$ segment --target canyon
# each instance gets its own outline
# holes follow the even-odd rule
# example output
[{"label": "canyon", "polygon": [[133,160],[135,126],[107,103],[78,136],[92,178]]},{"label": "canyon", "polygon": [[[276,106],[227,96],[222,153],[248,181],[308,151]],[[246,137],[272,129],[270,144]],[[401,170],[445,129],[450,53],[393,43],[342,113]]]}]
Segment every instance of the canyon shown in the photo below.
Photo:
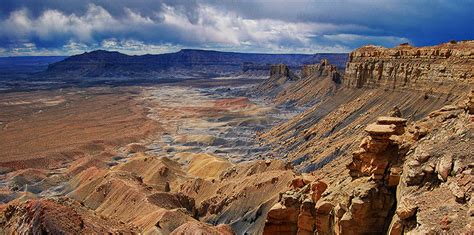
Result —
[{"label": "canyon", "polygon": [[[248,61],[217,53],[204,60],[200,51],[184,51],[178,53],[190,53],[208,64],[183,64],[186,68],[184,75],[204,67],[200,74],[218,74],[212,78],[184,80],[148,85],[142,84],[80,87],[0,93],[0,141],[0,200],[0,223],[2,233],[135,233],[158,234],[469,234],[474,231],[473,183],[474,179],[474,41],[452,41],[437,46],[416,47],[405,44],[392,48],[365,46],[350,53],[346,64],[329,55],[302,57],[292,63],[274,58],[262,65],[256,63],[261,57]],[[141,69],[148,74],[157,70],[140,67],[140,62],[129,66],[131,60],[145,60],[146,56],[138,58],[110,52],[92,52],[85,55],[74,56],[50,65],[44,74],[91,76],[128,76]],[[268,79],[242,79],[264,74]],[[229,75],[234,69],[238,74]]]}]

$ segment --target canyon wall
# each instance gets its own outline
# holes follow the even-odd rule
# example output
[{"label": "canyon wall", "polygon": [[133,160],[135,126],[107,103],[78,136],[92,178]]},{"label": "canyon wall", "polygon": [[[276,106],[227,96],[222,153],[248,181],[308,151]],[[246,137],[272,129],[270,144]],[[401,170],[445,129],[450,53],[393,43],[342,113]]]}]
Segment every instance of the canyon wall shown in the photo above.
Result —
[{"label": "canyon wall", "polygon": [[[304,112],[260,135],[262,139],[271,145],[278,156],[291,162],[304,175],[291,184],[292,189],[280,195],[280,199],[268,213],[264,232],[268,234],[383,234],[472,233],[472,202],[472,161],[473,114],[474,54],[474,40],[419,48],[403,45],[391,49],[369,46],[351,52],[342,83],[333,94],[318,101]],[[314,73],[315,69],[308,67],[302,71],[302,80],[306,73]],[[316,87],[306,91],[316,91]]]},{"label": "canyon wall", "polygon": [[364,46],[350,53],[344,77],[344,84],[350,87],[382,87],[394,89],[398,88],[428,91],[437,91],[446,92],[454,86],[460,83],[467,84],[472,84],[474,81],[474,41],[465,41],[457,42],[453,41],[448,43],[426,47],[415,47],[405,44],[390,49],[376,46]]}]

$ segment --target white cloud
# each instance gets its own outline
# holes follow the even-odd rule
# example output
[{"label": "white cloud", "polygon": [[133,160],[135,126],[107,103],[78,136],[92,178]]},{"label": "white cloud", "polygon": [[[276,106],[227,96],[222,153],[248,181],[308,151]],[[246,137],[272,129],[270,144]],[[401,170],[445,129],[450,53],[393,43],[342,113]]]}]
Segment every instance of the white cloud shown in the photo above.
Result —
[{"label": "white cloud", "polygon": [[211,6],[201,5],[197,10],[199,17],[196,23],[190,22],[185,14],[181,13],[179,10],[169,6],[165,6],[164,10],[161,14],[164,20],[164,24],[171,26],[177,29],[181,36],[191,41],[196,40],[201,43],[208,44],[212,46],[252,46],[262,48],[270,48],[286,42],[301,47],[310,47],[312,43],[311,38],[315,35],[319,35],[337,31],[343,29],[352,29],[361,28],[361,26],[353,25],[337,25],[326,23],[287,22],[273,19],[246,19],[233,12],[229,12],[219,11]]},{"label": "white cloud", "polygon": [[75,14],[66,14],[60,11],[51,9],[45,10],[37,19],[29,17],[27,9],[18,10],[11,13],[8,19],[7,19],[0,24],[5,28],[3,31],[11,36],[22,37],[38,37],[45,41],[56,41],[58,36],[69,38],[81,42],[94,43],[94,33],[109,33],[124,32],[138,25],[151,24],[154,22],[149,18],[143,17],[129,9],[125,9],[127,13],[125,17],[119,19],[115,18],[106,10],[100,6],[90,4],[84,15],[79,16]]},{"label": "white cloud", "polygon": [[[10,13],[9,17],[1,22],[0,35],[0,39],[10,41],[12,45],[1,46],[11,48],[12,53],[28,53],[32,50],[54,53],[71,54],[80,53],[84,51],[101,48],[109,50],[116,50],[131,54],[161,53],[179,50],[178,46],[241,51],[278,52],[288,53],[295,52],[313,53],[320,52],[347,52],[351,50],[350,42],[367,41],[377,43],[396,44],[409,40],[392,36],[368,36],[345,33],[358,31],[371,32],[376,32],[368,27],[352,24],[343,24],[289,21],[266,18],[247,18],[233,10],[219,9],[210,5],[198,4],[192,21],[188,14],[178,7],[162,4],[160,12],[154,12],[154,16],[147,16],[129,8],[123,7],[124,15],[113,15],[101,6],[90,4],[82,15],[73,13],[69,14],[55,9],[46,9],[36,18],[31,16],[26,9],[17,10]],[[30,48],[17,44],[34,42],[35,48]],[[315,41],[323,38],[325,42]]]}]

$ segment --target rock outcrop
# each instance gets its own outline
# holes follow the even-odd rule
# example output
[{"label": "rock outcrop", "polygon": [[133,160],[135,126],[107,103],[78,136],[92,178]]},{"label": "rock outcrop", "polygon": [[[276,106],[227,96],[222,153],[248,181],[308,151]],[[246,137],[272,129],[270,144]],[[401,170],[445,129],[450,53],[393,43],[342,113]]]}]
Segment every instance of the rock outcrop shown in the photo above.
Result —
[{"label": "rock outcrop", "polygon": [[334,81],[339,83],[341,78],[340,74],[338,73],[337,68],[335,65],[330,64],[328,60],[327,59],[323,59],[319,64],[303,65],[302,69],[301,70],[301,78],[314,77],[314,76],[319,77],[325,77],[330,76]]},{"label": "rock outcrop", "polygon": [[348,165],[349,173],[352,178],[347,187],[337,187],[329,191],[328,194],[341,194],[342,197],[335,198],[331,196],[324,198],[316,204],[316,210],[318,216],[316,230],[322,234],[357,234],[382,233],[387,230],[388,224],[386,218],[392,215],[392,208],[395,203],[395,197],[394,192],[400,177],[400,167],[403,162],[403,157],[407,150],[405,146],[400,142],[400,137],[404,132],[406,121],[405,119],[392,117],[378,117],[377,122],[367,126],[365,130],[369,135],[362,142],[359,150],[354,151],[352,160]]},{"label": "rock outcrop", "polygon": [[395,202],[394,188],[398,185],[398,180],[400,176],[400,166],[402,162],[400,158],[406,151],[398,142],[397,135],[403,134],[406,120],[401,118],[387,117],[380,117],[377,122],[368,126],[365,130],[369,135],[362,142],[360,149],[353,153],[353,160],[348,166],[352,180],[344,188],[338,187],[330,189],[324,195],[332,194],[341,195],[336,198],[324,197],[323,193],[328,186],[318,181],[303,183],[300,189],[289,191],[282,195],[278,203],[274,205],[268,214],[265,230],[269,234],[281,232],[296,234],[312,234],[316,232],[320,234],[356,234],[381,233],[387,229],[388,225],[386,218],[391,216],[393,206]]},{"label": "rock outcrop", "polygon": [[268,212],[263,234],[311,234],[315,231],[316,225],[316,211],[315,204],[319,199],[328,186],[323,181],[315,181],[306,178],[296,178],[292,184],[293,189],[281,194],[279,200]]},{"label": "rock outcrop", "polygon": [[278,94],[284,90],[292,83],[300,79],[297,75],[292,72],[287,65],[283,64],[277,64],[275,65],[271,65],[270,69],[269,78],[267,79],[256,87],[255,88],[255,92],[262,95],[269,97],[274,97]]},{"label": "rock outcrop", "polygon": [[[376,180],[382,180],[386,175],[387,169],[390,173],[387,180],[388,185],[395,186],[398,184],[397,178],[399,178],[400,169],[399,152],[400,151],[399,146],[392,137],[394,135],[402,135],[405,131],[406,119],[393,117],[379,117],[376,123],[368,125],[365,130],[370,135],[361,142],[360,149],[353,153],[353,161],[348,165],[349,173],[352,178],[358,178],[364,176],[370,177]],[[393,167],[390,169],[387,167]]]},{"label": "rock outcrop", "polygon": [[425,91],[428,96],[430,92],[439,91],[448,92],[452,87],[461,84],[472,84],[474,81],[474,41],[463,41],[459,42],[452,42],[430,47],[415,47],[405,44],[390,49],[374,46],[365,46],[354,51],[350,54],[344,77],[344,83],[350,87],[383,87],[391,89],[411,89]]},{"label": "rock outcrop", "polygon": [[[396,196],[397,202],[396,213],[392,219],[388,233],[393,234],[438,234],[442,233],[455,234],[468,234],[474,231],[473,225],[474,221],[473,212],[474,172],[474,149],[473,145],[474,137],[474,123],[471,114],[466,110],[464,105],[450,105],[431,113],[428,117],[409,127],[407,137],[415,141],[406,156]],[[421,129],[422,135],[418,134]]]},{"label": "rock outcrop", "polygon": [[278,104],[287,104],[291,105],[295,104],[300,106],[305,105],[310,105],[325,99],[334,94],[341,83],[341,75],[336,66],[329,63],[327,59],[324,59],[318,64],[303,65],[300,75],[301,79],[287,86],[283,91],[279,92],[275,99]]},{"label": "rock outcrop", "polygon": [[[384,116],[377,118],[376,122],[368,125],[364,131],[369,135],[363,139],[358,150],[354,151],[351,161],[347,165],[351,179],[344,178],[345,174],[340,175],[336,183],[325,185],[319,190],[314,190],[316,185],[321,185],[320,180],[297,180],[292,184],[293,189],[282,194],[278,203],[274,205],[268,214],[265,230],[269,234],[275,233],[298,234],[408,234],[471,233],[473,229],[473,192],[474,148],[472,144],[474,126],[472,116],[469,111],[471,96],[468,101],[458,105],[449,105],[431,113],[426,118],[407,126],[407,119],[396,117]],[[312,191],[323,192],[315,195]]]}]

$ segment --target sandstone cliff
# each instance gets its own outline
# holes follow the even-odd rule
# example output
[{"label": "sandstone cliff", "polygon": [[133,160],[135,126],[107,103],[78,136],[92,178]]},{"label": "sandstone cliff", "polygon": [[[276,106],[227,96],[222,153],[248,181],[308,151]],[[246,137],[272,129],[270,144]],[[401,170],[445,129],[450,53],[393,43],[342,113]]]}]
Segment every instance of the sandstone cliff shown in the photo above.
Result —
[{"label": "sandstone cliff", "polygon": [[256,86],[254,90],[257,94],[262,95],[268,97],[274,97],[283,91],[287,89],[289,85],[300,79],[297,75],[292,72],[287,65],[283,64],[277,64],[275,65],[271,65],[269,74],[269,78],[260,84]]},{"label": "sandstone cliff", "polygon": [[336,65],[329,64],[328,60],[324,59],[318,64],[303,65],[300,75],[301,79],[290,85],[276,96],[275,101],[280,104],[287,103],[285,104],[307,105],[313,104],[322,100],[335,93],[335,92],[341,83],[341,75],[338,71]]},{"label": "sandstone cliff", "polygon": [[359,49],[351,53],[342,84],[332,96],[317,102],[301,114],[261,135],[262,139],[273,146],[276,153],[292,162],[298,170],[311,173],[315,179],[311,180],[301,179],[302,183],[285,192],[269,212],[264,231],[269,234],[281,232],[291,234],[354,234],[387,233],[391,234],[422,233],[472,233],[472,178],[471,171],[473,158],[472,139],[472,115],[473,93],[468,94],[473,85],[473,41],[468,41],[421,48],[404,45],[391,49],[370,46]]},{"label": "sandstone cliff", "polygon": [[468,41],[456,42],[452,42],[428,47],[415,47],[405,44],[390,49],[374,46],[365,46],[354,51],[350,54],[344,77],[345,84],[350,87],[385,87],[391,89],[410,89],[426,91],[447,91],[460,83],[465,84],[472,84],[474,81],[474,41]]}]

